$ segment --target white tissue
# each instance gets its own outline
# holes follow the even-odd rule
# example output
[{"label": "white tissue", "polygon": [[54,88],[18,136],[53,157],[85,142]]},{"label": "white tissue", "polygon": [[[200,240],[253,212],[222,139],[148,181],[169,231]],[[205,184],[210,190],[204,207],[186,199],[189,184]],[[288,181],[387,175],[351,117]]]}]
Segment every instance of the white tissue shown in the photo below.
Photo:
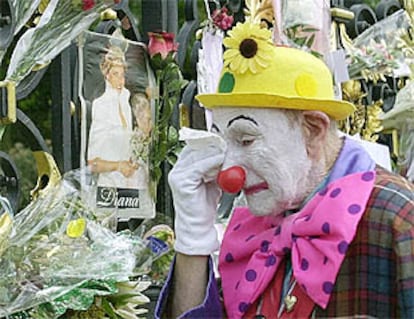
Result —
[{"label": "white tissue", "polygon": [[199,130],[193,129],[186,127],[182,127],[179,132],[179,139],[186,142],[188,146],[194,149],[202,149],[208,146],[215,146],[220,148],[223,152],[226,148],[226,143],[222,137],[217,134],[203,130]]}]

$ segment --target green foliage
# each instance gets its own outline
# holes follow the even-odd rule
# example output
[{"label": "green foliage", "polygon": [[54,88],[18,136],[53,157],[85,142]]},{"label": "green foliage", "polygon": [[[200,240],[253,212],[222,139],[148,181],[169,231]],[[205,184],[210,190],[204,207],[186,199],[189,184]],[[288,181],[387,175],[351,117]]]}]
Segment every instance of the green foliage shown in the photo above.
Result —
[{"label": "green foliage", "polygon": [[161,178],[162,174],[161,166],[166,159],[172,164],[175,162],[177,155],[181,148],[181,145],[178,140],[178,132],[171,123],[171,117],[174,111],[174,107],[178,104],[183,88],[187,85],[187,81],[183,77],[180,68],[175,62],[171,53],[163,60],[158,52],[151,60],[151,64],[156,73],[157,85],[159,89],[159,95],[156,99],[155,116],[155,125],[152,134],[152,138],[149,158],[152,187],[151,187],[153,198],[156,199],[156,186]]}]

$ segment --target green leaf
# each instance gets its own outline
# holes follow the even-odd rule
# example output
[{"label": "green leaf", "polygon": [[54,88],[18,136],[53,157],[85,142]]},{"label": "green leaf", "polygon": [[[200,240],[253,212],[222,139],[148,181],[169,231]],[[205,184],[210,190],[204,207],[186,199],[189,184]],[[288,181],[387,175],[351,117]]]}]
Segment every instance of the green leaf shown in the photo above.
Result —
[{"label": "green leaf", "polygon": [[295,38],[294,41],[297,45],[302,46],[304,45],[306,41],[306,37],[301,37],[303,38]]},{"label": "green leaf", "polygon": [[306,44],[306,46],[310,48],[311,48],[314,42],[315,38],[315,34],[313,34],[307,39]]},{"label": "green leaf", "polygon": [[114,311],[110,303],[104,298],[103,297],[101,301],[102,303],[102,308],[108,316],[112,319],[117,319],[118,317],[116,313]]},{"label": "green leaf", "polygon": [[320,31],[318,28],[310,27],[306,27],[302,28],[302,31],[305,32],[312,33]]}]

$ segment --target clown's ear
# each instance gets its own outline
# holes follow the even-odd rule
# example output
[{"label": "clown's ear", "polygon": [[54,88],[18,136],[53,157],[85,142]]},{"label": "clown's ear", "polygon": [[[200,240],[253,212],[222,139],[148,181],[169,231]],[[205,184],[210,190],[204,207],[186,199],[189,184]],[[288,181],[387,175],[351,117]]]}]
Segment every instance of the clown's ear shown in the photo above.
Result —
[{"label": "clown's ear", "polygon": [[318,111],[303,111],[303,128],[307,151],[310,158],[316,160],[321,156],[321,151],[327,140],[327,135],[329,128],[331,119],[325,113]]}]

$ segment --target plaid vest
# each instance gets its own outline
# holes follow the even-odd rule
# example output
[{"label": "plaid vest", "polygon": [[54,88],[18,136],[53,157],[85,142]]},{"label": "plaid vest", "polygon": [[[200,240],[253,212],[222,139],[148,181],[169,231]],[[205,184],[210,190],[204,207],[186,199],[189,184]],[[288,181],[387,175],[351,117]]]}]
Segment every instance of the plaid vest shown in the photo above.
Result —
[{"label": "plaid vest", "polygon": [[[414,318],[414,186],[400,176],[389,172],[377,166],[376,170],[377,174],[375,184],[363,217],[359,223],[357,232],[347,251],[346,257],[342,264],[327,308],[323,309],[318,306],[314,307],[312,300],[296,286],[292,294],[298,300],[291,312],[282,312],[282,318],[304,318],[310,315],[314,318],[350,317],[401,318]],[[279,269],[273,281],[264,293],[264,306],[261,313],[265,316],[257,318],[276,319],[279,307],[281,288],[284,275],[284,269]],[[257,302],[247,314],[245,318],[254,318],[260,308]]]}]

